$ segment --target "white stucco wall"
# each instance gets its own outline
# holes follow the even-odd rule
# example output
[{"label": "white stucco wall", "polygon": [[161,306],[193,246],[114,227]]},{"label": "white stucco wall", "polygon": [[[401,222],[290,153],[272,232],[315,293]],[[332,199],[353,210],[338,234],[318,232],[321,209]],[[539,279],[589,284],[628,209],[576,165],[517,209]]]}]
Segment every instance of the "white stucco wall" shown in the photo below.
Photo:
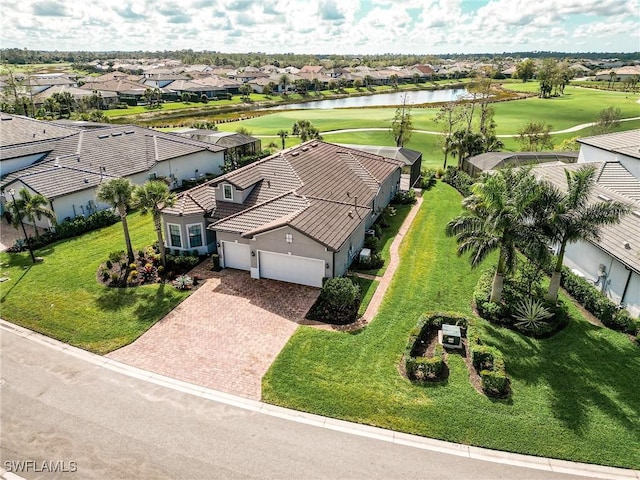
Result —
[{"label": "white stucco wall", "polygon": [[[605,266],[609,282],[604,291],[616,303],[621,303],[626,283],[629,278],[630,272],[624,265],[590,242],[579,242],[567,246],[564,262],[567,267],[580,271],[589,280],[594,281],[598,280],[598,271],[601,264]],[[640,276],[632,271],[629,285],[624,299],[624,303],[631,314],[637,317],[640,313]],[[603,285],[599,284],[595,286],[600,289]]]},{"label": "white stucco wall", "polygon": [[0,176],[4,176],[8,174],[26,167],[32,164],[41,158],[46,154],[43,153],[36,154],[23,156],[16,158],[8,159],[0,161]]},{"label": "white stucco wall", "polygon": [[633,158],[625,155],[607,151],[591,146],[582,144],[580,150],[577,163],[600,162],[620,162],[631,174],[640,179],[640,159]]}]

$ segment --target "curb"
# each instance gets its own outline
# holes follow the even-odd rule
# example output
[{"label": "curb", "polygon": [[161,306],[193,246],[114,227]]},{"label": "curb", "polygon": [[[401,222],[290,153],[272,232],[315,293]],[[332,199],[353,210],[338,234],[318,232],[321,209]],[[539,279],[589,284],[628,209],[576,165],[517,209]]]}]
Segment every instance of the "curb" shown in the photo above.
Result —
[{"label": "curb", "polygon": [[[424,450],[506,465],[594,478],[615,480],[626,479],[640,480],[640,471],[512,453],[443,441],[317,415],[268,404],[185,382],[127,365],[123,363],[94,354],[0,319],[0,331],[6,331],[95,365],[135,378],[188,394],[251,411],[305,424]],[[25,480],[13,473],[2,470],[1,480]]]}]

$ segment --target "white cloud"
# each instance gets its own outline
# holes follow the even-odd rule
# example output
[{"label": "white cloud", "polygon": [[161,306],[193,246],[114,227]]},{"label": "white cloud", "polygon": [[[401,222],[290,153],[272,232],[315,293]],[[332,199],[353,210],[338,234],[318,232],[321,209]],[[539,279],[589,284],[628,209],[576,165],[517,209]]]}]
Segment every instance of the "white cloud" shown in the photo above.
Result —
[{"label": "white cloud", "polygon": [[0,34],[0,43],[5,47],[59,50],[167,50],[186,49],[237,52],[253,51],[315,53],[398,53],[497,52],[520,50],[563,49],[601,51],[609,42],[608,50],[625,51],[638,50],[640,19],[636,0],[423,0],[323,0],[316,2],[301,0],[168,0],[161,2],[146,0],[126,0],[116,3],[109,0],[64,1],[60,0],[6,0],[3,5],[3,28]]}]

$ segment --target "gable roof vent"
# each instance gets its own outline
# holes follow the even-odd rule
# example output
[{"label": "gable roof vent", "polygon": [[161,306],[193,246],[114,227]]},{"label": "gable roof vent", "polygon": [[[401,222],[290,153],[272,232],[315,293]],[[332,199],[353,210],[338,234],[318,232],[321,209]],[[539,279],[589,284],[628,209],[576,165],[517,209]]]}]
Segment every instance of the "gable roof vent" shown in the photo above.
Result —
[{"label": "gable roof vent", "polygon": [[310,146],[315,148],[315,147],[319,145],[317,144],[319,143],[315,142],[311,144],[312,145]]},{"label": "gable roof vent", "polygon": [[309,150],[309,147],[308,146],[304,146],[303,148],[302,146],[302,150],[305,152]]},{"label": "gable roof vent", "polygon": [[291,155],[295,157],[299,155],[299,152],[295,151],[294,151],[290,153],[292,154]]},{"label": "gable roof vent", "polygon": [[121,136],[122,134],[122,132],[114,132],[110,135],[114,137],[117,136]]},{"label": "gable roof vent", "polygon": [[132,134],[136,131],[132,130],[128,130],[123,133],[126,135]]},{"label": "gable roof vent", "polygon": [[108,138],[109,136],[109,134],[101,134],[103,135],[98,135],[98,138],[101,139]]}]

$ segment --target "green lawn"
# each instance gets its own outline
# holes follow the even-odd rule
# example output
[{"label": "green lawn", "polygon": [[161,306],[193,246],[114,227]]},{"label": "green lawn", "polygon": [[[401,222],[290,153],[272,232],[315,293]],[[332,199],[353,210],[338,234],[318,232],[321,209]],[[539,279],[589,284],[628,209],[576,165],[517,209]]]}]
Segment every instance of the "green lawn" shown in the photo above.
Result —
[{"label": "green lawn", "polygon": [[382,229],[382,234],[380,238],[380,252],[381,256],[384,260],[384,265],[378,269],[358,271],[367,274],[381,276],[384,274],[390,260],[390,248],[402,224],[412,208],[412,205],[393,205],[396,211],[396,215],[385,217],[389,226]]},{"label": "green lawn", "polygon": [[[171,285],[154,285],[123,289],[115,289],[102,286],[96,281],[96,272],[101,262],[105,261],[110,252],[124,249],[122,227],[120,223],[71,239],[65,240],[36,251],[36,255],[44,257],[45,262],[33,266],[27,253],[17,254],[0,253],[1,274],[11,279],[0,284],[0,302],[2,318],[70,344],[100,354],[109,352],[132,342],[185,298],[189,293],[176,291]],[[134,213],[128,219],[134,250],[150,245],[156,238],[150,217]]]},{"label": "green lawn", "polygon": [[456,442],[515,452],[600,464],[640,468],[640,403],[638,399],[637,379],[640,375],[640,354],[626,336],[607,329],[592,326],[571,306],[571,326],[549,340],[534,340],[477,320],[487,343],[497,346],[504,354],[514,393],[509,401],[490,400],[473,389],[468,380],[468,372],[462,358],[454,354],[448,356],[450,375],[446,383],[424,387],[415,386],[398,374],[398,365],[410,331],[422,312],[433,310],[453,310],[470,314],[471,293],[481,272],[471,270],[466,259],[455,256],[455,241],[442,235],[446,222],[461,211],[459,194],[441,182],[424,196],[424,203],[401,247],[401,263],[377,316],[370,325],[357,335],[300,327],[263,378],[263,398],[266,402],[338,418]]},{"label": "green lawn", "polygon": [[357,282],[361,289],[361,294],[362,298],[360,306],[358,312],[358,317],[363,316],[375,292],[379,285],[379,281],[354,276],[353,279]]}]

